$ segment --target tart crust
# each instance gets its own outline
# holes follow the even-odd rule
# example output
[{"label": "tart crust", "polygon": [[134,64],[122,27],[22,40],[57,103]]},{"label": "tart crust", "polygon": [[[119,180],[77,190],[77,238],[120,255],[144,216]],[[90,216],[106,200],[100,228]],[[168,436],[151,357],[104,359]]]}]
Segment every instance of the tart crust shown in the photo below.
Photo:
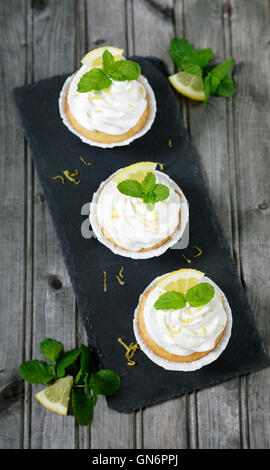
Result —
[{"label": "tart crust", "polygon": [[139,306],[138,319],[138,325],[139,331],[143,339],[146,344],[154,353],[163,358],[170,361],[177,362],[192,362],[197,360],[209,354],[217,345],[220,341],[224,333],[225,327],[217,338],[215,343],[215,347],[210,350],[202,352],[195,352],[189,355],[185,356],[177,355],[169,352],[157,344],[152,338],[148,332],[144,320],[144,309],[147,297],[150,293],[155,287],[154,286],[145,293],[141,299]]},{"label": "tart crust", "polygon": [[[150,251],[154,250],[167,243],[176,231],[179,230],[181,223],[181,208],[179,211],[179,222],[173,233],[167,237],[157,244],[149,248],[144,248],[135,251],[129,250],[121,246],[114,241],[114,240],[101,224],[99,222],[97,217],[97,220],[98,224],[101,231],[104,237],[108,240],[115,246],[125,251],[130,252],[138,253]],[[176,189],[175,191],[181,200],[181,195]]]},{"label": "tart crust", "polygon": [[126,133],[118,135],[114,135],[108,134],[95,130],[89,130],[80,125],[76,119],[71,112],[68,102],[68,94],[69,88],[68,88],[65,100],[65,108],[67,117],[70,123],[76,131],[86,138],[99,143],[104,143],[106,144],[120,142],[128,139],[139,132],[145,125],[148,117],[149,109],[149,102],[147,96],[145,97],[146,103],[146,107],[142,115],[136,124],[136,125],[129,129]]}]

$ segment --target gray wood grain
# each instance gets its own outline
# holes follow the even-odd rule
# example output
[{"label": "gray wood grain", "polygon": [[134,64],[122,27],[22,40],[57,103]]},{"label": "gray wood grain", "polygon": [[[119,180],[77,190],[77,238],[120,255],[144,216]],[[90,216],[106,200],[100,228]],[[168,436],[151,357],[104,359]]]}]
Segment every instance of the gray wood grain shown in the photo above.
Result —
[{"label": "gray wood grain", "polygon": [[0,20],[0,43],[1,57],[5,56],[5,61],[1,61],[0,114],[0,130],[2,138],[0,140],[1,165],[0,182],[0,234],[1,246],[0,269],[0,305],[1,317],[0,340],[0,440],[2,448],[17,448],[21,446],[21,396],[16,378],[18,374],[18,364],[23,361],[24,349],[24,329],[25,287],[24,283],[25,233],[24,217],[25,193],[24,142],[17,118],[11,94],[12,88],[25,82],[25,51],[24,6],[22,1],[20,5],[15,1],[10,2],[2,2]]},{"label": "gray wood grain", "polygon": [[[239,0],[231,2],[232,51],[237,63],[236,72],[236,79],[238,86],[238,91],[234,101],[233,112],[235,129],[234,138],[236,158],[237,204],[239,224],[240,269],[250,303],[255,315],[257,324],[261,333],[265,348],[269,351],[269,341],[270,325],[269,314],[270,292],[270,280],[267,274],[270,248],[269,236],[270,228],[270,211],[269,207],[270,197],[269,177],[270,171],[269,148],[270,122],[270,95],[269,72],[270,64],[269,45],[270,41],[269,20],[269,2],[263,0],[256,2]],[[263,371],[250,375],[247,379],[246,397],[247,396],[249,444],[251,448],[269,448],[270,434],[269,418],[270,396],[269,397],[270,372],[269,368]]]}]

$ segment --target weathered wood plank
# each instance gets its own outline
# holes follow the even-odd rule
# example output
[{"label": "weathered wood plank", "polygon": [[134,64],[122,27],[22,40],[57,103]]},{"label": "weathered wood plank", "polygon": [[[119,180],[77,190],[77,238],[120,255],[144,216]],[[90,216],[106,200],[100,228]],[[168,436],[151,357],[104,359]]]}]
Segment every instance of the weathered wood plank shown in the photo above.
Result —
[{"label": "weathered wood plank", "polygon": [[[65,267],[56,236],[39,183],[35,176],[33,191],[33,223],[34,269],[33,273],[32,352],[33,357],[39,357],[39,344],[46,337],[56,338],[63,343],[66,349],[75,347],[75,301],[69,277]],[[75,31],[73,4],[72,0],[64,2],[55,2],[50,0],[45,2],[29,2],[28,7],[33,9],[28,16],[32,16],[32,22],[31,29],[33,33],[33,76],[34,81],[50,76],[72,70],[74,63]],[[33,396],[38,387],[32,387],[32,401],[26,412],[26,419],[28,423],[28,414],[31,413],[30,431],[31,435],[31,448],[73,448],[75,444],[75,423],[73,417],[62,417],[46,410],[37,403]]]},{"label": "weathered wood plank", "polygon": [[[227,105],[225,98],[212,98],[205,109],[201,104],[188,103],[188,114],[189,128],[193,144],[197,150],[199,159],[205,176],[216,211],[227,239],[233,251],[232,228],[232,214],[231,199],[233,195],[231,187],[234,183],[234,177],[232,173],[228,151]],[[240,447],[239,383],[237,379],[200,392],[196,393],[197,423],[193,422],[193,435],[198,432],[198,448],[236,448]],[[192,0],[184,3],[184,19],[185,37],[191,41],[197,48],[211,47],[214,51],[218,61],[224,60],[225,56],[224,12],[223,1],[204,1]]]},{"label": "weathered wood plank", "polygon": [[[117,0],[113,2],[106,0],[99,2],[92,0],[86,0],[86,7],[87,16],[86,18],[87,50],[104,45],[111,45],[126,48],[127,44],[126,39],[126,6],[124,0]],[[113,411],[108,408],[105,400],[101,396],[94,411],[94,419],[91,428],[91,448],[132,448],[134,439],[133,434],[133,414],[120,414]]]},{"label": "weathered wood plank", "polygon": [[[240,252],[240,267],[250,303],[255,315],[257,324],[261,333],[265,348],[270,352],[268,339],[270,332],[269,310],[270,296],[270,281],[267,275],[270,250],[269,234],[270,228],[270,211],[269,207],[270,197],[269,177],[270,171],[269,148],[270,120],[269,102],[270,98],[269,70],[270,66],[269,45],[270,41],[269,22],[269,2],[265,0],[257,2],[239,0],[231,2],[231,23],[232,51],[237,63],[235,75],[238,90],[234,103],[233,111],[235,134],[236,170]],[[251,448],[269,448],[270,438],[270,398],[269,394],[270,386],[270,373],[269,369],[250,375],[247,380],[247,398],[249,425],[249,444]]]},{"label": "weathered wood plank", "polygon": [[0,270],[0,289],[1,293],[0,300],[1,319],[0,338],[0,438],[1,448],[21,448],[21,436],[22,432],[20,386],[16,379],[18,375],[18,365],[23,361],[24,341],[23,335],[24,327],[24,268],[25,246],[24,206],[25,202],[24,185],[24,142],[10,90],[25,82],[25,53],[24,2],[13,1],[0,3],[0,45],[1,57],[5,57],[0,66],[1,81],[0,94],[0,130],[1,136],[0,143],[1,163],[0,186],[0,232],[1,247]]},{"label": "weathered wood plank", "polygon": [[[134,53],[140,55],[148,55],[157,56],[165,62],[172,74],[174,67],[168,53],[169,45],[171,40],[174,35],[174,2],[170,0],[162,1],[140,1],[134,2],[133,21],[134,19]],[[179,399],[169,401],[160,405],[150,407],[137,415],[137,428],[142,430],[142,435],[137,434],[137,441],[141,442],[141,446],[145,448],[184,448],[188,447],[188,432],[186,428],[187,416],[187,399],[184,397]]]}]

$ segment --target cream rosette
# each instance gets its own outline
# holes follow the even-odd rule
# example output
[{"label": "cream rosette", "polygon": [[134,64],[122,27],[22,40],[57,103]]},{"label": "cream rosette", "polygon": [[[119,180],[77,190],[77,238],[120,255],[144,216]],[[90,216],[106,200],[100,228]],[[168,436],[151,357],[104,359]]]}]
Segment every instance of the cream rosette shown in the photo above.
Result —
[{"label": "cream rosette", "polygon": [[117,188],[117,175],[122,169],[116,172],[100,185],[90,204],[90,222],[93,230],[98,240],[116,254],[135,259],[145,259],[160,255],[177,243],[182,236],[188,223],[188,203],[184,194],[177,184],[164,173],[157,170],[153,171],[157,182],[166,185],[169,189],[169,197],[165,200],[155,203],[153,210],[148,210],[147,205],[141,199],[124,195]]}]

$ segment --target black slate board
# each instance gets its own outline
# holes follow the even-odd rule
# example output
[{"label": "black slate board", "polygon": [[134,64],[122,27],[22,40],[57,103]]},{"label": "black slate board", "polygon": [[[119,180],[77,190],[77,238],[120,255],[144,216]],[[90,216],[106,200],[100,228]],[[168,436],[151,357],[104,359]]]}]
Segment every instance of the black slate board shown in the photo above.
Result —
[{"label": "black slate board", "polygon": [[[58,97],[66,76],[58,76],[13,90],[24,130],[60,242],[89,341],[95,352],[99,367],[115,369],[122,378],[122,384],[118,393],[108,399],[109,407],[122,412],[128,412],[219,383],[234,377],[266,367],[270,362],[263,350],[255,322],[212,205],[200,169],[162,63],[158,59],[136,57],[156,94],[158,112],[154,124],[148,133],[128,146],[111,149],[101,149],[84,144],[63,125],[58,110]],[[160,257],[146,260],[133,260],[115,255],[94,238],[84,239],[81,235],[81,226],[86,217],[81,215],[81,207],[92,199],[92,194],[111,173],[122,167],[144,160],[164,162],[165,171],[183,190],[190,204],[190,246],[197,245],[203,250],[203,255],[192,262],[192,267],[202,270],[219,285],[227,297],[232,309],[233,317],[232,336],[226,349],[216,361],[195,372],[182,372],[166,371],[150,361],[141,350],[137,352],[135,358],[137,364],[134,368],[127,366],[123,348],[116,339],[121,337],[128,342],[134,341],[132,319],[140,294],[156,276],[187,266],[181,256],[182,251],[170,249]],[[52,180],[53,176],[66,169],[72,170],[79,169],[81,181],[79,185]],[[126,285],[120,286],[115,277],[123,265]],[[107,271],[107,293],[103,291],[103,270]],[[88,167],[84,166],[79,159],[81,155],[93,165]],[[167,147],[169,138],[173,144],[172,148]]]}]

